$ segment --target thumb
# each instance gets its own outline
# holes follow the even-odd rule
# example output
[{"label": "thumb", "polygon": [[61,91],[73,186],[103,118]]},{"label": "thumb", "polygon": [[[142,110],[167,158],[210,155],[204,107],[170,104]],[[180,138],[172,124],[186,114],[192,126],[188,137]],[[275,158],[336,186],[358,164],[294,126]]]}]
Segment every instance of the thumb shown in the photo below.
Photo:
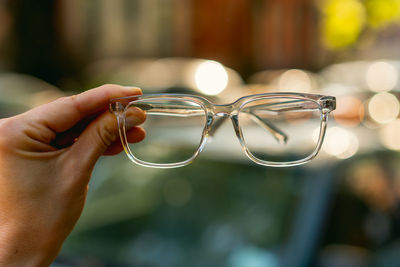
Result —
[{"label": "thumb", "polygon": [[[70,152],[72,157],[78,157],[82,159],[82,164],[89,169],[93,168],[98,159],[107,149],[110,146],[119,138],[118,124],[115,116],[109,112],[104,112],[88,125],[79,137],[77,141],[72,145]],[[132,113],[129,118],[129,126],[133,126],[141,124],[145,119],[145,113],[137,111],[134,115]]]}]

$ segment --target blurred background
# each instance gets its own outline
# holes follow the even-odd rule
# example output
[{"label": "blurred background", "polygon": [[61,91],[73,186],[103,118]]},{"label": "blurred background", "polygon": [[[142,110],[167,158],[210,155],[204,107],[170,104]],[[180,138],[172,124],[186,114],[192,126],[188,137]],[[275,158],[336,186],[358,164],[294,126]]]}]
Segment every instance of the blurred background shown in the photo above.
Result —
[{"label": "blurred background", "polygon": [[0,117],[8,117],[61,96],[76,93],[107,83],[140,86],[145,93],[160,92],[192,93],[208,97],[217,103],[227,103],[247,94],[282,91],[305,92],[337,96],[337,109],[330,118],[328,131],[323,148],[316,160],[304,166],[280,169],[257,166],[245,157],[235,136],[216,137],[195,162],[184,168],[161,170],[136,166],[124,155],[102,158],[95,169],[86,206],[82,216],[53,266],[144,266],[148,267],[195,266],[259,267],[298,266],[400,266],[400,121],[399,117],[400,65],[400,0],[82,0],[0,0]]}]

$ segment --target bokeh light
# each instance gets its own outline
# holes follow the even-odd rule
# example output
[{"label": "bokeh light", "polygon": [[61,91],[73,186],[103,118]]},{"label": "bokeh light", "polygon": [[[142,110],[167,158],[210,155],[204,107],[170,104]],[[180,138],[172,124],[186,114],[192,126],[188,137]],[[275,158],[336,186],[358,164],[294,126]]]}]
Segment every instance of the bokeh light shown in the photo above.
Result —
[{"label": "bokeh light", "polygon": [[376,92],[389,91],[393,89],[397,85],[398,79],[398,72],[393,65],[387,62],[381,61],[377,61],[379,62],[372,63],[369,67],[366,73],[366,82],[369,89]]},{"label": "bokeh light", "polygon": [[393,197],[392,190],[394,185],[389,179],[387,170],[385,170],[384,166],[380,164],[376,161],[370,160],[364,160],[366,161],[361,161],[354,165],[353,169],[351,171],[351,176],[347,179],[350,185],[356,194],[363,196],[365,200],[376,210],[380,210],[387,211],[394,205],[396,205],[396,202]]},{"label": "bokeh light", "polygon": [[349,131],[347,131],[347,135],[349,140],[349,144],[348,146],[343,153],[341,153],[338,155],[336,155],[337,158],[342,159],[346,159],[351,157],[355,155],[359,150],[360,143],[358,138],[353,132]]},{"label": "bokeh light", "polygon": [[310,92],[312,87],[311,79],[309,75],[304,71],[296,69],[290,69],[292,70],[288,70],[281,75],[279,79],[279,90],[285,92]]},{"label": "bokeh light", "polygon": [[382,92],[375,95],[370,99],[368,106],[369,115],[370,115],[372,119],[379,123],[384,124],[389,122],[395,119],[399,115],[400,105],[398,99],[392,94],[386,92]]},{"label": "bokeh light", "polygon": [[364,117],[364,106],[362,102],[359,98],[352,96],[344,96],[339,98],[338,96],[336,104],[336,109],[333,113],[336,122],[341,125],[346,126],[356,126],[360,124]]},{"label": "bokeh light", "polygon": [[359,148],[359,141],[357,136],[354,133],[336,125],[335,127],[329,128],[326,135],[322,149],[328,154],[336,157],[340,159],[344,159],[349,158],[356,154]]},{"label": "bokeh light", "polygon": [[203,93],[209,95],[216,95],[222,92],[226,87],[228,83],[228,76],[227,72],[223,66],[219,63],[215,61],[206,61],[199,64],[195,71],[194,77],[195,79],[195,83],[198,89]]},{"label": "bokeh light", "polygon": [[381,142],[386,148],[394,150],[400,150],[400,119],[397,119],[389,123],[382,128],[381,129],[379,133]]}]

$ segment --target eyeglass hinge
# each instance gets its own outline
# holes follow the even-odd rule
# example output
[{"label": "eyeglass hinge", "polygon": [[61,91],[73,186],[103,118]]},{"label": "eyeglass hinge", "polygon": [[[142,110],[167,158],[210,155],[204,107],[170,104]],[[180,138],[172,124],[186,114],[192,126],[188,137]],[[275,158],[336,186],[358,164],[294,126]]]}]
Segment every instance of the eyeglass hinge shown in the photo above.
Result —
[{"label": "eyeglass hinge", "polygon": [[124,105],[123,107],[122,103],[118,102],[115,102],[111,104],[110,109],[113,113],[119,113],[124,111]]},{"label": "eyeglass hinge", "polygon": [[334,110],[335,110],[336,106],[336,98],[334,97],[328,96],[321,99],[321,108],[323,112],[327,112],[328,113]]}]

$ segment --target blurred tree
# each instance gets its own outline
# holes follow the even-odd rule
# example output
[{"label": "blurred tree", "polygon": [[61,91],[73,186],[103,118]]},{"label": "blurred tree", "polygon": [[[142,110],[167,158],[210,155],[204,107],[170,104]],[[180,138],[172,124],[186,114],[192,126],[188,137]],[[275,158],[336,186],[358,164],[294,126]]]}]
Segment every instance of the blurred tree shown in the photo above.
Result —
[{"label": "blurred tree", "polygon": [[365,9],[359,0],[326,0],[322,9],[323,17],[323,40],[325,45],[329,48],[336,49],[346,47],[356,42],[362,31],[365,24]]},{"label": "blurred tree", "polygon": [[367,0],[363,1],[357,0],[325,0],[319,4],[322,16],[322,35],[323,41],[327,48],[334,50],[343,49],[356,44],[363,38],[363,33],[368,31],[369,29],[382,30],[386,27],[393,24],[400,23],[400,0]]},{"label": "blurred tree", "polygon": [[366,9],[368,16],[368,22],[372,27],[377,28],[382,28],[389,25],[393,23],[400,23],[400,0],[366,0],[365,3]]}]

